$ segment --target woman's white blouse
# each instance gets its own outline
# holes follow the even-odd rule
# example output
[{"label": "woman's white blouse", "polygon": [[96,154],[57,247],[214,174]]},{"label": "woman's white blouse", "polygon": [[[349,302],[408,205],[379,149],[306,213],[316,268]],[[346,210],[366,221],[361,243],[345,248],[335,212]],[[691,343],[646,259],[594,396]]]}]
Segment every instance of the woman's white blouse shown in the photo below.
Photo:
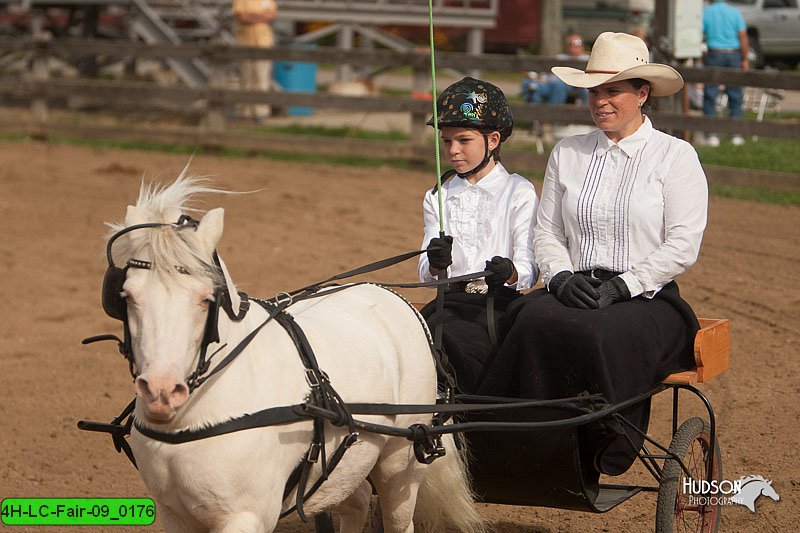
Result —
[{"label": "woman's white blouse", "polygon": [[600,130],[562,140],[553,149],[546,170],[534,241],[534,251],[545,285],[557,273],[566,270],[575,272],[600,268],[621,273],[632,295],[650,297],[696,261],[707,219],[708,193],[706,178],[694,148],[688,143],[654,129],[648,117],[636,132],[615,144]]},{"label": "woman's white blouse", "polygon": [[[518,280],[515,286],[519,291],[535,285],[538,275],[532,249],[533,227],[535,222],[538,200],[534,185],[520,175],[510,174],[499,162],[489,173],[474,185],[456,176],[442,186],[445,233],[454,237],[452,253],[453,264],[448,268],[448,276],[452,277],[484,270],[486,261],[495,256],[503,256],[512,260],[518,274]],[[431,239],[439,236],[439,207],[437,195],[427,190],[423,201],[424,219],[424,232],[422,248],[426,248]],[[421,254],[419,262],[419,274],[422,281],[432,281],[426,254]]]}]

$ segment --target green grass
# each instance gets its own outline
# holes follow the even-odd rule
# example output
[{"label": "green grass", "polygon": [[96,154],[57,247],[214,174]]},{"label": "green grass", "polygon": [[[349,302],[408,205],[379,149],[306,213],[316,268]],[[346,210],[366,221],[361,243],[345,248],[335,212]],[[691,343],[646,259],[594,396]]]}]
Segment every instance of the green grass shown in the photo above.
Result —
[{"label": "green grass", "polygon": [[222,156],[236,158],[254,156],[260,158],[272,160],[294,162],[333,164],[371,168],[383,166],[392,166],[398,169],[407,169],[410,165],[404,160],[374,158],[370,158],[344,155],[340,156],[313,155],[300,153],[274,152],[260,151],[255,153],[240,150],[220,149],[217,153]]},{"label": "green grass", "polygon": [[[207,153],[231,158],[254,157],[282,161],[312,162],[326,164],[334,164],[373,168],[381,166],[389,166],[399,169],[410,168],[410,164],[403,160],[357,157],[344,155],[338,156],[313,155],[279,152],[238,150],[234,149],[206,150],[196,146],[138,141],[118,141],[106,139],[87,139],[67,137],[52,137],[49,142],[100,148],[114,148],[130,150],[156,151],[179,154],[202,154]],[[786,206],[800,206],[800,193],[765,189],[711,184],[710,189],[711,194],[720,197]],[[0,135],[0,142],[21,142],[29,138],[22,135]],[[542,180],[542,173],[531,170],[517,169],[520,173],[531,179]],[[721,155],[726,149],[724,145],[716,149],[707,149]],[[431,164],[426,169],[433,175],[435,167]],[[769,146],[774,140],[763,143],[763,147]],[[786,154],[776,148],[776,153]]]},{"label": "green grass", "polygon": [[725,140],[716,148],[700,146],[696,147],[702,163],[723,166],[764,170],[800,174],[800,141],[795,140],[775,139],[762,138],[755,142],[748,138],[745,144],[737,147]]},{"label": "green grass", "polygon": [[[363,167],[375,167],[391,165],[399,169],[404,169],[410,166],[407,162],[403,160],[361,157],[345,155],[337,156],[315,155],[311,154],[231,149],[213,149],[207,150],[193,145],[169,144],[141,141],[119,141],[104,139],[89,139],[65,137],[51,137],[48,142],[59,143],[100,148],[114,148],[130,150],[155,151],[178,154],[210,154],[233,158],[256,157],[281,161],[289,161],[321,163],[327,163]],[[0,140],[20,141],[26,138],[21,136],[15,138],[1,137]]]},{"label": "green grass", "polygon": [[[768,112],[764,114],[763,119],[764,121],[777,120],[795,120],[800,119],[800,112],[790,112],[782,111],[779,113]],[[758,116],[757,113],[750,111],[744,111],[744,118],[748,120],[757,120]]]},{"label": "green grass", "polygon": [[55,136],[48,138],[48,142],[73,145],[103,148],[115,148],[131,150],[156,151],[165,153],[186,154],[202,154],[204,151],[200,148],[192,146],[177,144],[171,144],[143,141],[126,141],[107,139],[93,139]]},{"label": "green grass", "polygon": [[715,196],[763,203],[790,206],[800,206],[800,193],[756,188],[712,184],[710,187],[710,193]]},{"label": "green grass", "polygon": [[28,139],[28,135],[18,134],[0,134],[0,141],[9,142],[20,142]]},{"label": "green grass", "polygon": [[398,130],[392,130],[388,132],[384,132],[348,127],[333,127],[314,125],[287,125],[276,127],[260,127],[248,129],[249,131],[261,133],[276,133],[292,135],[308,135],[328,137],[338,137],[377,140],[400,141],[409,139],[408,135]]}]

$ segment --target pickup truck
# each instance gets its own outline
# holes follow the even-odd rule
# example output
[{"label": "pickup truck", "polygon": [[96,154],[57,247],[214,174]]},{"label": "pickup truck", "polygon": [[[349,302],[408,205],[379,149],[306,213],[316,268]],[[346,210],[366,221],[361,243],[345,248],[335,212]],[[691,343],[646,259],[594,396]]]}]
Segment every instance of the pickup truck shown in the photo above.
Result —
[{"label": "pickup truck", "polygon": [[800,5],[799,0],[732,0],[728,3],[740,10],[746,24],[750,45],[750,58],[753,66],[761,67],[766,63],[781,64],[792,68],[800,62]]}]

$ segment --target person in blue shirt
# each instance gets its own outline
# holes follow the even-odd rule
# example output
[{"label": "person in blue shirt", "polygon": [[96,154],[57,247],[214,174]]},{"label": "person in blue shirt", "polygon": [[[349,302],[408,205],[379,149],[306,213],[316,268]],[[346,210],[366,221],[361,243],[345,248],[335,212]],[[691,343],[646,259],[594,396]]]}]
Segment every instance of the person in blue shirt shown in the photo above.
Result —
[{"label": "person in blue shirt", "polygon": [[[577,105],[588,101],[588,94],[586,90],[569,86],[557,77],[549,73],[538,74],[530,71],[522,83],[522,92],[523,98],[527,103],[540,104],[545,102],[551,105],[564,105],[572,97]],[[588,61],[589,57],[584,48],[585,43],[580,34],[572,33],[565,38],[564,45],[565,52],[556,56],[557,60]]]},{"label": "person in blue shirt", "polygon": [[[713,0],[703,10],[703,28],[707,49],[703,62],[705,66],[749,69],[749,45],[745,23],[740,12],[723,0]],[[724,86],[728,99],[728,109],[731,118],[742,118],[743,87]],[[703,111],[706,116],[716,116],[716,102],[719,92],[719,85],[711,83],[705,85],[703,99]],[[719,146],[719,137],[713,132],[706,139],[706,144],[714,147]],[[730,141],[735,145],[744,144],[744,138],[740,135],[734,135]]]}]

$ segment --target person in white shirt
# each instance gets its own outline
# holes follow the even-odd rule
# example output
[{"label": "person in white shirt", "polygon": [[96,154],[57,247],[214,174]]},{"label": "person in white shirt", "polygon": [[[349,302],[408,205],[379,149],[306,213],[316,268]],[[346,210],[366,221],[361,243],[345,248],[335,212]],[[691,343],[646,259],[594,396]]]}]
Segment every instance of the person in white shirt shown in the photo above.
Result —
[{"label": "person in white shirt", "polygon": [[436,303],[432,302],[422,311],[431,324],[442,321],[444,348],[455,371],[461,391],[469,391],[477,385],[485,362],[493,350],[490,328],[496,325],[487,323],[486,310],[487,294],[490,290],[494,298],[495,317],[499,319],[509,302],[537,281],[538,273],[532,250],[533,227],[538,200],[533,184],[518,174],[510,174],[500,162],[500,146],[513,131],[513,119],[506,99],[501,90],[491,83],[467,77],[445,89],[437,100],[438,122],[445,148],[444,153],[452,168],[443,178],[442,195],[444,236],[440,236],[439,201],[436,190],[426,191],[423,203],[424,231],[422,246],[428,250],[419,260],[419,273],[421,281],[431,281],[443,270],[449,278],[486,270],[493,272],[483,280],[449,285],[444,314],[433,317]]},{"label": "person in white shirt", "polygon": [[[708,198],[707,181],[695,150],[689,143],[656,130],[642,110],[650,97],[672,95],[684,86],[680,74],[667,65],[651,64],[646,44],[636,36],[607,32],[598,36],[585,71],[567,67],[553,67],[552,72],[570,85],[589,88],[589,109],[597,130],[563,140],[554,147],[547,166],[534,236],[534,253],[546,287],[516,300],[509,308],[505,320],[514,321],[480,393],[539,398],[570,397],[585,391],[602,394],[614,404],[650,390],[670,373],[693,368],[693,339],[700,325],[688,304],[680,297],[675,279],[697,260],[707,217]],[[619,429],[593,428],[596,468],[606,474],[620,474],[628,468],[636,456]],[[633,424],[646,431],[649,412],[649,400],[626,411]],[[642,443],[641,436],[629,430],[632,441]]]}]

